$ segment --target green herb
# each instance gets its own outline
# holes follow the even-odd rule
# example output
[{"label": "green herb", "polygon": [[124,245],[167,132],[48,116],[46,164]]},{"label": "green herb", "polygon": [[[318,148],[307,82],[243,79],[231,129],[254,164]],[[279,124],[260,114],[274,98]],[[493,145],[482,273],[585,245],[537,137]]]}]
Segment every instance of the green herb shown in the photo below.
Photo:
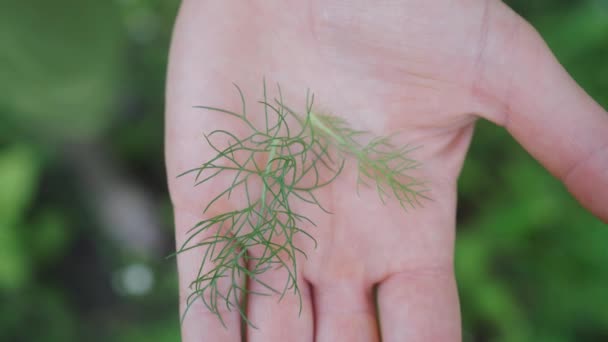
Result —
[{"label": "green herb", "polygon": [[[390,197],[397,199],[403,208],[420,203],[418,198],[425,198],[424,185],[405,173],[418,166],[417,162],[405,156],[413,149],[408,146],[394,147],[390,137],[372,137],[365,145],[358,141],[370,137],[370,132],[353,130],[344,119],[333,116],[313,112],[314,95],[307,93],[304,113],[293,111],[284,103],[281,88],[277,86],[278,97],[269,102],[264,82],[262,100],[258,102],[264,108],[264,124],[260,128],[247,113],[245,97],[240,88],[235,85],[242,102],[242,112],[238,113],[215,107],[195,106],[199,108],[219,112],[237,118],[249,131],[247,136],[240,137],[226,130],[216,130],[205,136],[208,145],[218,154],[202,165],[180,175],[194,174],[195,186],[212,180],[221,174],[230,173],[233,181],[221,192],[213,197],[202,211],[206,214],[211,207],[221,199],[229,199],[232,194],[237,192],[246,199],[246,205],[242,208],[218,214],[201,221],[188,232],[189,236],[177,253],[182,253],[194,248],[205,247],[205,253],[196,279],[191,282],[192,293],[188,296],[186,313],[194,301],[199,300],[224,323],[221,308],[238,311],[244,321],[253,326],[240,303],[240,297],[248,295],[279,295],[279,300],[291,291],[302,300],[298,286],[296,257],[299,253],[306,258],[306,253],[293,242],[298,234],[307,237],[317,244],[313,235],[305,230],[304,226],[315,226],[314,222],[294,209],[293,204],[299,201],[314,205],[329,214],[316,197],[316,191],[331,184],[340,174],[348,159],[354,158],[358,165],[358,181],[356,186],[374,184],[382,201]],[[283,289],[276,289],[262,281],[259,276],[272,268],[285,268],[287,275]],[[253,293],[246,288],[247,282],[258,282],[268,291],[263,293]],[[217,140],[228,141],[228,146],[220,148],[215,144]],[[260,196],[251,196],[253,186],[260,190]],[[229,280],[229,286],[220,287],[220,281]],[[262,253],[249,253],[255,248]]]}]

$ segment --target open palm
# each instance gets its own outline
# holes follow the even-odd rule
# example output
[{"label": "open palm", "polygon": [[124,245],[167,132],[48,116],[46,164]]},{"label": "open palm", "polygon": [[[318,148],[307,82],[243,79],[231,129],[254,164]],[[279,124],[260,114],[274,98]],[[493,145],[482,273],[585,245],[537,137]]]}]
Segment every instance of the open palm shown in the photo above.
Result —
[{"label": "open palm", "polygon": [[[423,201],[423,206],[404,213],[396,203],[381,204],[374,189],[362,189],[356,194],[356,168],[346,168],[342,176],[318,194],[321,201],[333,212],[331,216],[304,206],[300,208],[318,225],[310,230],[320,244],[314,251],[309,240],[299,241],[310,257],[299,261],[298,276],[303,297],[303,310],[300,316],[297,298],[249,296],[248,315],[258,328],[241,330],[238,312],[225,312],[226,328],[201,304],[190,309],[182,330],[184,341],[279,341],[378,341],[381,335],[384,341],[460,341],[459,305],[453,271],[456,200],[456,183],[477,117],[484,117],[507,128],[527,149],[568,186],[575,196],[594,213],[607,221],[608,181],[608,114],[587,96],[557,63],[534,30],[499,1],[482,0],[425,0],[347,1],[328,0],[322,1],[227,1],[215,2],[183,1],[172,46],[167,93],[167,166],[171,193],[176,215],[177,244],[186,240],[186,231],[203,218],[201,211],[223,180],[193,189],[192,183],[175,176],[210,158],[214,152],[204,146],[202,134],[216,128],[231,129],[223,116],[193,108],[201,104],[239,110],[241,100],[235,96],[230,82],[237,82],[250,100],[259,99],[263,77],[269,83],[279,83],[289,103],[303,104],[306,88],[314,91],[319,108],[347,119],[355,127],[383,134],[402,132],[398,140],[422,147],[411,155],[424,164],[415,175],[429,182],[431,201]],[[188,284],[196,277],[203,250],[181,254],[178,259],[182,298],[189,294]],[[282,287],[285,274],[278,270],[263,274],[266,283]],[[249,115],[255,115],[254,100]]]}]

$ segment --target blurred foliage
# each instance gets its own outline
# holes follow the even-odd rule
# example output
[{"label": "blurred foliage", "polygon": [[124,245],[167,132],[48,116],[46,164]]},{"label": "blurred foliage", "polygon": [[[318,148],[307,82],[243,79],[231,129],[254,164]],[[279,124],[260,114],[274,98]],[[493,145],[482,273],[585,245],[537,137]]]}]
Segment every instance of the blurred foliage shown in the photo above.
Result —
[{"label": "blurred foliage", "polygon": [[[175,268],[173,260],[146,258],[123,250],[102,234],[85,200],[87,196],[69,160],[68,143],[102,144],[129,175],[136,175],[138,181],[160,205],[164,224],[165,256],[173,249],[172,225],[163,164],[163,95],[168,46],[178,0],[55,0],[3,0],[0,17],[0,190],[0,341],[177,341],[179,333]],[[456,267],[461,296],[465,341],[608,341],[608,228],[580,207],[567,191],[510,138],[505,131],[486,122],[480,122],[460,181],[459,218]],[[603,105],[608,108],[608,0],[510,0],[509,4],[534,24],[575,79]],[[135,294],[124,290],[123,280],[143,270],[151,273],[153,281],[151,289]]]},{"label": "blurred foliage", "polygon": [[[0,6],[0,154],[0,310],[0,341],[179,341],[175,261],[163,259],[173,248],[172,220],[166,190],[163,157],[163,96],[166,60],[170,36],[179,1],[131,0],[115,1],[77,0],[4,0]],[[86,201],[90,196],[70,161],[70,144],[101,144],[129,175],[136,175],[139,182],[161,206],[166,246],[159,258],[143,260],[141,256],[122,250],[102,233]],[[126,269],[137,263],[145,265],[153,277],[152,289],[135,294],[120,290]]]},{"label": "blurred foliage", "polygon": [[[480,122],[460,180],[458,238],[456,252],[456,269],[461,299],[465,341],[608,341],[608,227],[585,211],[557,181],[521,148],[505,131],[486,122]],[[585,89],[606,108],[608,103],[608,1],[591,1],[547,0],[541,1],[513,0],[507,2],[538,29],[564,66]]]},{"label": "blurred foliage", "polygon": [[115,103],[114,99],[121,67],[124,36],[119,13],[112,2],[89,0],[62,0],[61,4],[43,0],[4,0],[0,14],[0,41],[3,45],[0,60],[0,100],[7,108],[3,119],[9,119],[13,125],[22,130],[30,130],[32,134],[43,135],[48,139],[65,139],[68,135],[88,136],[96,134],[106,128]]},{"label": "blurred foliage", "polygon": [[22,237],[19,233],[18,228],[25,210],[32,198],[37,184],[38,169],[35,155],[26,146],[15,145],[8,149],[4,150],[0,157],[0,194],[0,216],[5,227],[2,231],[2,239],[0,239],[0,279],[0,289],[15,289],[24,285],[28,277],[27,273],[30,268],[27,251],[24,247]]}]

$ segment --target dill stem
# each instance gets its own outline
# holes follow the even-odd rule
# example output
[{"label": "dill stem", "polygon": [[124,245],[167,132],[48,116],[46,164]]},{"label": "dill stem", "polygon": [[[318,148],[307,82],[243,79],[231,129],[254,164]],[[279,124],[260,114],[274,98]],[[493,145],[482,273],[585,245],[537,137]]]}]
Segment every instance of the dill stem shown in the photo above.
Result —
[{"label": "dill stem", "polygon": [[[260,210],[260,219],[261,224],[259,223],[256,225],[258,229],[257,234],[264,240],[263,234],[259,231],[264,223],[267,206],[266,205],[266,195],[269,189],[268,181],[263,181],[263,186],[261,195],[260,200],[261,209]],[[270,143],[270,150],[264,173],[264,177],[266,177],[270,174],[272,166],[272,162],[276,155],[277,145],[275,145],[275,140],[279,140],[277,138],[273,138]],[[263,256],[265,256],[269,248],[267,243],[264,248]],[[268,237],[268,242],[271,239],[274,231],[273,229]]]},{"label": "dill stem", "polygon": [[361,160],[363,153],[357,148],[350,143],[342,136],[323,123],[322,120],[319,120],[314,113],[310,112],[310,118],[311,124],[322,130],[326,135],[335,140],[342,151],[345,151],[357,157],[358,160]]},{"label": "dill stem", "polygon": [[311,112],[310,115],[310,120],[312,124],[325,132],[325,133],[338,142],[338,144],[342,146],[347,145],[344,139],[344,138],[337,134],[330,128],[325,125],[322,121],[317,118],[315,114]]},{"label": "dill stem", "polygon": [[[276,152],[277,147],[274,142],[275,142],[276,138],[273,138],[270,143],[270,150],[269,155],[265,169],[264,174],[267,175],[270,173],[273,159],[275,158]],[[263,218],[265,214],[266,202],[266,196],[268,189],[268,183],[263,181],[263,187],[260,199],[262,208],[260,213],[262,218]]]}]

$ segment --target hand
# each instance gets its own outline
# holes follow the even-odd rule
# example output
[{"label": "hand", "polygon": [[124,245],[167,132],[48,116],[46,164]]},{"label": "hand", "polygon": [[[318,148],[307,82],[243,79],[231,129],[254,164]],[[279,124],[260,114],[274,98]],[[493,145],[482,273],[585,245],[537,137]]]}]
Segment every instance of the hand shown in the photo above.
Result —
[{"label": "hand", "polygon": [[[343,175],[320,194],[320,199],[334,214],[309,213],[318,226],[310,231],[320,244],[315,251],[305,239],[300,242],[308,252],[309,260],[299,260],[299,279],[304,301],[300,318],[296,298],[249,296],[248,315],[259,329],[243,329],[248,341],[378,341],[380,333],[384,341],[460,341],[459,305],[453,271],[456,200],[456,182],[472,135],[474,121],[480,116],[503,126],[556,177],[560,178],[581,203],[606,222],[608,218],[608,114],[574,83],[532,28],[500,1],[478,0],[384,0],[371,3],[363,0],[287,1],[228,1],[183,1],[172,44],[167,90],[166,156],[170,189],[175,211],[178,246],[186,239],[186,231],[203,218],[201,210],[221,184],[192,188],[192,183],[176,176],[210,158],[213,152],[205,148],[202,133],[231,125],[220,116],[192,107],[203,104],[239,110],[240,102],[230,82],[236,82],[251,100],[260,98],[263,77],[270,84],[280,83],[287,98],[302,102],[307,88],[313,90],[320,108],[348,119],[354,126],[383,134],[399,131],[402,141],[423,146],[411,156],[424,163],[417,176],[429,182],[433,200],[405,213],[394,203],[382,205],[373,189],[366,189],[356,196],[354,171],[347,167]],[[228,330],[201,304],[192,306],[182,327],[183,341],[241,341],[242,334],[238,312],[224,312]],[[179,255],[178,262],[182,299],[189,294],[188,284],[196,277],[203,249]],[[265,272],[263,280],[278,287],[284,284],[284,272]],[[254,111],[256,101],[250,101],[250,114]],[[373,289],[377,285],[377,313]]]}]

